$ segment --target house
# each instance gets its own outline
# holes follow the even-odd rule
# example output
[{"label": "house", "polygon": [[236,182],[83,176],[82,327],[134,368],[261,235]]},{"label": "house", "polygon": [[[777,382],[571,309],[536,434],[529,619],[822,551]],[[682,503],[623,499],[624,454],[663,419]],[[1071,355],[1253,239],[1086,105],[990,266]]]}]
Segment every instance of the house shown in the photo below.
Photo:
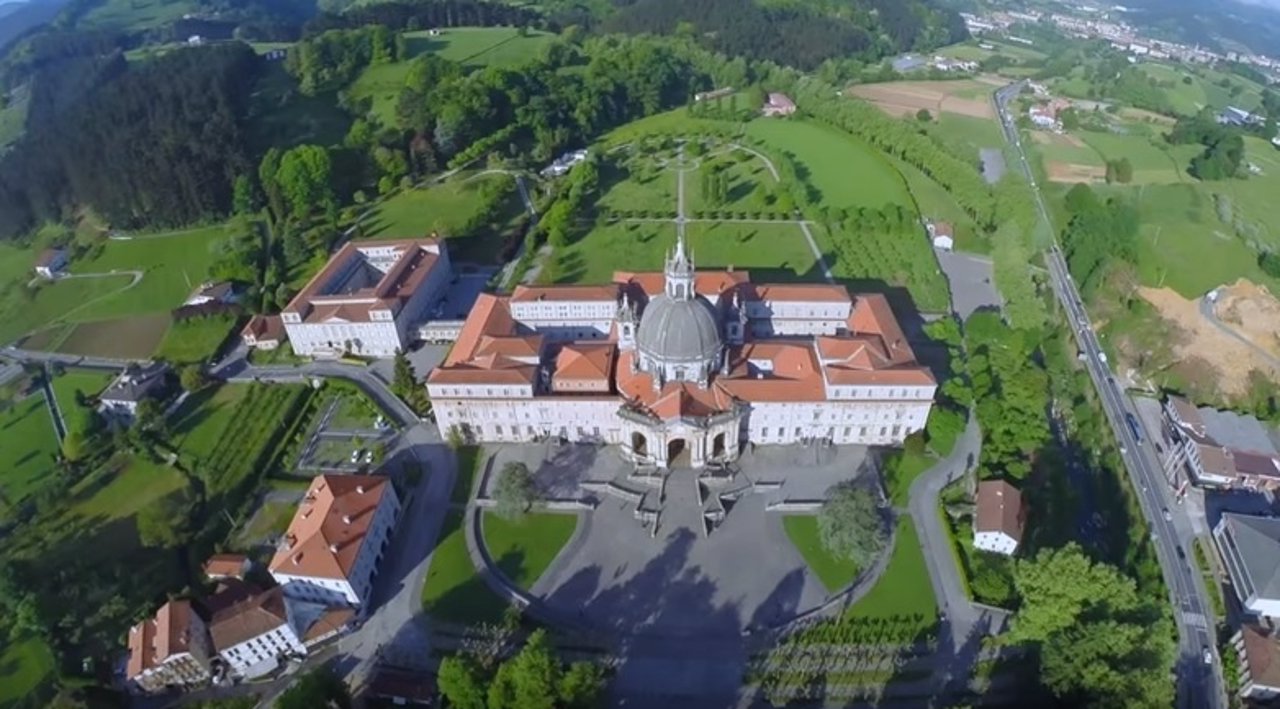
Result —
[{"label": "house", "polygon": [[231,282],[222,281],[220,282],[206,282],[197,287],[184,302],[185,306],[203,305],[209,303],[234,303],[238,298],[235,287]]},{"label": "house", "polygon": [[1271,142],[1275,147],[1280,148],[1280,134],[1271,139]]},{"label": "house", "polygon": [[171,600],[160,607],[154,617],[132,627],[128,634],[129,656],[126,665],[126,678],[132,690],[142,692],[159,692],[175,686],[190,687],[209,681],[211,663],[214,653],[206,625],[188,600]]},{"label": "house", "polygon": [[38,257],[34,265],[35,272],[43,278],[52,280],[60,274],[67,264],[68,259],[65,249],[55,248],[49,248],[43,250]]},{"label": "house", "polygon": [[906,54],[893,59],[891,63],[893,70],[898,73],[907,73],[922,68],[925,64],[925,60],[917,55],[910,54]]},{"label": "house", "polygon": [[130,364],[99,396],[99,411],[104,414],[126,419],[131,418],[136,414],[138,405],[143,399],[160,397],[167,387],[168,366],[161,362],[152,362],[144,365]]},{"label": "house", "polygon": [[324,475],[314,478],[268,568],[290,598],[331,606],[362,607],[368,600],[373,578],[381,560],[400,510],[400,503],[393,487],[386,477],[366,475]]},{"label": "house", "polygon": [[1037,127],[1049,129],[1054,129],[1058,127],[1058,121],[1054,112],[1047,106],[1036,105],[1029,108],[1028,113],[1029,118],[1033,125]]},{"label": "house", "polygon": [[251,567],[251,562],[247,556],[240,554],[222,553],[211,556],[204,564],[203,571],[206,578],[210,580],[218,580],[231,578],[243,580]]},{"label": "house", "polygon": [[1273,440],[1273,434],[1256,418],[1205,407],[1198,408],[1182,397],[1171,396],[1163,403],[1164,425],[1162,433],[1167,453],[1164,462],[1166,475],[1175,480],[1179,469],[1185,467],[1191,482],[1199,486],[1269,490],[1280,488],[1280,451]]},{"label": "house", "polygon": [[1219,124],[1240,127],[1251,125],[1261,124],[1265,119],[1264,117],[1234,106],[1228,106],[1217,115],[1216,119]]},{"label": "house", "polygon": [[979,483],[977,489],[974,522],[974,548],[1004,555],[1013,555],[1021,541],[1025,525],[1025,506],[1020,492],[1005,480],[987,480]]},{"label": "house", "polygon": [[416,327],[444,295],[454,277],[448,251],[444,239],[421,239],[352,241],[344,245],[295,297],[280,315],[294,351],[297,355],[336,357],[346,353],[378,357],[390,357],[407,346],[416,332]]},{"label": "house", "polygon": [[951,251],[954,246],[954,230],[952,224],[948,222],[931,222],[926,223],[927,232],[934,248],[946,251]]},{"label": "house", "polygon": [[285,329],[281,317],[277,315],[254,315],[242,330],[241,335],[242,342],[249,347],[262,350],[276,350],[285,338]]},{"label": "house", "polygon": [[1213,531],[1216,547],[1231,580],[1231,586],[1246,612],[1269,618],[1280,618],[1280,518],[1267,517],[1224,512]]},{"label": "house", "polygon": [[1245,623],[1231,639],[1231,644],[1239,656],[1239,696],[1247,700],[1262,701],[1270,700],[1280,696],[1280,644],[1275,636],[1262,627]]},{"label": "house", "polygon": [[793,101],[785,94],[777,93],[770,93],[762,110],[763,115],[768,117],[785,116],[789,116],[795,113],[797,108]]},{"label": "house", "polygon": [[209,623],[209,631],[213,645],[234,676],[252,679],[272,672],[287,658],[305,656],[307,650],[298,634],[289,621],[283,588],[275,587],[265,591],[253,592],[228,604],[222,604],[213,611]]},{"label": "house", "polygon": [[205,42],[204,38],[200,35],[192,35],[188,37],[186,42],[188,46],[194,47],[203,45]]},{"label": "house", "polygon": [[561,155],[539,173],[544,177],[556,177],[565,175],[577,164],[586,160],[590,152],[586,149],[578,149]]}]

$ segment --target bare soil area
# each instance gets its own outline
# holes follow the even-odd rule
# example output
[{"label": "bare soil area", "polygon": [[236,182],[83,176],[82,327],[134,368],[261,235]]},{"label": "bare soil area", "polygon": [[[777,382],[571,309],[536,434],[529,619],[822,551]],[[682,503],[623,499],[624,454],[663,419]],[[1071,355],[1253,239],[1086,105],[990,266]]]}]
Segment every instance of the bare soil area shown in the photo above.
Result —
[{"label": "bare soil area", "polygon": [[1139,291],[1142,297],[1154,306],[1162,317],[1176,325],[1182,334],[1172,346],[1178,357],[1186,361],[1200,362],[1214,371],[1218,388],[1224,395],[1237,396],[1248,393],[1248,375],[1255,370],[1276,374],[1270,362],[1252,348],[1219,329],[1201,314],[1198,300],[1188,300],[1169,288],[1140,287]]},{"label": "bare soil area", "polygon": [[1219,289],[1219,297],[1213,309],[1218,318],[1259,347],[1280,358],[1280,301],[1265,288],[1246,279],[1240,279],[1236,283]]},{"label": "bare soil area", "polygon": [[1046,164],[1046,170],[1051,181],[1065,183],[1089,183],[1105,181],[1106,172],[1105,167],[1052,161]]},{"label": "bare soil area", "polygon": [[910,81],[861,85],[850,88],[850,93],[871,102],[887,113],[895,117],[912,116],[922,108],[935,113],[945,112],[986,119],[995,119],[994,109],[990,100],[965,97],[974,95],[976,89],[989,93],[990,85],[975,81]]}]

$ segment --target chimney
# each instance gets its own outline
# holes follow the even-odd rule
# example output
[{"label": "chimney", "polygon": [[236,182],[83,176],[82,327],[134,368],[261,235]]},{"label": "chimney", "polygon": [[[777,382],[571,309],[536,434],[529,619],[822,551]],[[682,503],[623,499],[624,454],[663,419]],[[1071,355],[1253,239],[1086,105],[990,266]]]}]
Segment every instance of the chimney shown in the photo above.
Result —
[{"label": "chimney", "polygon": [[352,521],[352,519],[350,515],[345,515],[342,517],[344,524],[350,525]]},{"label": "chimney", "polygon": [[337,553],[338,551],[338,545],[336,544],[331,543],[328,548],[331,553]]},{"label": "chimney", "polygon": [[297,553],[292,557],[292,561],[294,565],[299,565],[302,558],[302,553]]},{"label": "chimney", "polygon": [[363,484],[358,484],[356,488],[357,493],[360,494],[364,494],[365,490]]}]

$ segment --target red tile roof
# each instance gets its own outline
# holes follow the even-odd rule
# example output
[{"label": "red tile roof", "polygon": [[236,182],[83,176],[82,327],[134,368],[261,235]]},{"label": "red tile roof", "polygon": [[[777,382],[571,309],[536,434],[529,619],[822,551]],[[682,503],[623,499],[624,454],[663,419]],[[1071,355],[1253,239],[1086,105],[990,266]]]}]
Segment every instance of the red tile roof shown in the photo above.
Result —
[{"label": "red tile roof", "polygon": [[323,475],[314,478],[285,535],[285,541],[268,566],[273,573],[334,579],[348,579],[379,505],[390,487],[386,477],[366,475]]},{"label": "red tile roof", "polygon": [[[749,272],[745,271],[728,270],[724,271],[696,271],[694,288],[697,293],[706,296],[719,296],[740,285],[750,282]],[[660,272],[634,272],[618,271],[613,274],[613,283],[635,286],[644,294],[651,298],[664,292],[664,275]]]},{"label": "red tile roof", "polygon": [[562,347],[556,359],[556,367],[554,376],[556,379],[591,380],[609,379],[612,374],[614,361],[617,354],[616,346],[612,344],[600,344],[572,343]]},{"label": "red tile roof", "polygon": [[242,337],[252,337],[256,342],[281,341],[285,335],[285,329],[281,318],[277,315],[254,315],[241,331]]},{"label": "red tile roof", "polygon": [[[439,239],[404,239],[400,240],[381,240],[349,241],[334,254],[324,268],[312,278],[287,306],[283,312],[298,314],[304,322],[324,322],[334,318],[349,322],[370,321],[372,311],[396,310],[402,301],[407,300],[426,279],[441,259],[434,250],[442,251],[447,247]],[[388,246],[398,247],[401,251],[395,262],[372,287],[360,289],[350,293],[328,294],[324,292],[332,277],[352,264],[353,260],[366,258],[360,250]]]},{"label": "red tile roof", "polygon": [[765,284],[755,288],[755,297],[762,301],[783,302],[848,302],[852,299],[844,286],[825,284]]},{"label": "red tile roof", "polygon": [[283,626],[288,622],[282,587],[277,586],[220,609],[210,618],[209,629],[215,650],[221,652]]},{"label": "red tile roof", "polygon": [[249,561],[245,555],[225,553],[212,555],[204,564],[203,569],[205,576],[209,578],[227,577],[242,578]]},{"label": "red tile roof", "polygon": [[500,336],[510,335],[514,333],[515,326],[508,307],[506,299],[490,294],[481,294],[467,317],[456,341],[444,363],[445,367],[464,362],[473,357],[483,335]]},{"label": "red tile roof", "polygon": [[134,678],[146,671],[162,664],[169,658],[177,654],[189,652],[192,639],[190,635],[192,617],[194,612],[191,603],[186,600],[170,600],[158,609],[154,618],[146,620],[134,626],[129,632],[128,645],[130,654],[126,666],[126,673],[129,678]]},{"label": "red tile roof", "polygon": [[34,264],[35,268],[48,267],[57,259],[63,256],[64,251],[61,249],[46,248],[40,252]]}]

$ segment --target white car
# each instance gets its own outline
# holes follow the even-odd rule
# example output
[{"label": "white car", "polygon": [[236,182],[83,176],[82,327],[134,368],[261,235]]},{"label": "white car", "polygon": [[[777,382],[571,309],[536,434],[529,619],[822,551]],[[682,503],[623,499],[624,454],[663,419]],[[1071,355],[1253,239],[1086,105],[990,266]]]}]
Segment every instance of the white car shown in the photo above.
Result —
[{"label": "white car", "polygon": [[358,449],[353,451],[350,458],[350,462],[353,464],[359,463],[361,458],[362,451]]},{"label": "white car", "polygon": [[1202,652],[1203,660],[1206,665],[1210,665],[1213,664],[1213,656],[1212,652],[1208,646],[1205,646]]}]

